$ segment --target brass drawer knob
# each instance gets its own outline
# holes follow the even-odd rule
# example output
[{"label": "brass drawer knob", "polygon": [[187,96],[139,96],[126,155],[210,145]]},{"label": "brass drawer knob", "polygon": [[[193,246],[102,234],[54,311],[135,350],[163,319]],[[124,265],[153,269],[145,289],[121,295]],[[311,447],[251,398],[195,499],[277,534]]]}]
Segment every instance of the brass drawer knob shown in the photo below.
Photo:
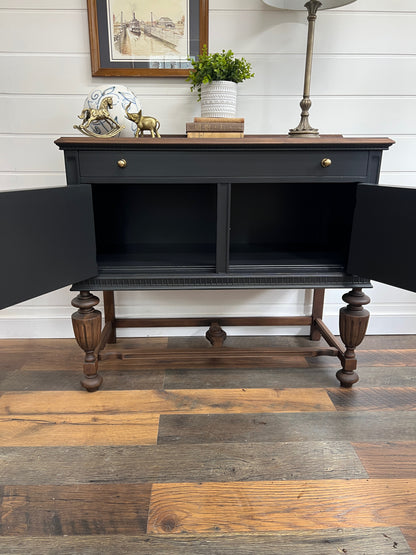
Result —
[{"label": "brass drawer knob", "polygon": [[125,168],[127,165],[127,161],[124,159],[120,159],[119,161],[118,159],[117,165],[121,168]]},{"label": "brass drawer knob", "polygon": [[321,164],[322,167],[325,168],[329,167],[332,163],[331,159],[327,158],[323,158],[325,159],[322,159]]}]

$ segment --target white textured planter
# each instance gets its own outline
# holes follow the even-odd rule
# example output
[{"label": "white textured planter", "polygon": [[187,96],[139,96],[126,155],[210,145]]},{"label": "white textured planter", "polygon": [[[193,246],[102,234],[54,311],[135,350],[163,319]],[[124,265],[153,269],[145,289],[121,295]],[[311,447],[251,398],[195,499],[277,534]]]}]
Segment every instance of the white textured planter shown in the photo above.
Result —
[{"label": "white textured planter", "polygon": [[229,81],[215,81],[206,84],[202,84],[201,89],[201,117],[235,117],[237,106],[237,83]]}]

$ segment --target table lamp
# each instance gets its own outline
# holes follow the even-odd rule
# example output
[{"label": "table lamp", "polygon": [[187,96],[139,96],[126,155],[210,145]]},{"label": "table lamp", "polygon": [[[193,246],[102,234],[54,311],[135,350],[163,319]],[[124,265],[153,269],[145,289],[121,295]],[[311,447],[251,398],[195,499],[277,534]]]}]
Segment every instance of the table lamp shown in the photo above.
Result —
[{"label": "table lamp", "polygon": [[305,2],[305,0],[263,0],[264,3],[277,9],[301,11],[307,8],[308,32],[305,69],[303,98],[300,103],[301,110],[301,119],[299,125],[295,128],[289,130],[289,135],[310,137],[319,136],[319,129],[312,128],[309,122],[309,110],[311,106],[310,94],[311,72],[313,51],[314,33],[315,24],[318,9],[322,10],[327,9],[335,8],[352,3],[356,0],[310,0]]}]

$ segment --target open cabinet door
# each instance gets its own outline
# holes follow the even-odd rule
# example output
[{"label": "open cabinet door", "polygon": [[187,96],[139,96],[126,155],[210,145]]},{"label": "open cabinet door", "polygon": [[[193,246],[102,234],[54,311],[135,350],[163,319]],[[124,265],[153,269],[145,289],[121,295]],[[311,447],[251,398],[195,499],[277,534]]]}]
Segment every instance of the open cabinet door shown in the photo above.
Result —
[{"label": "open cabinet door", "polygon": [[416,189],[364,184],[359,184],[357,188],[357,196],[347,270],[350,274],[354,274],[411,291],[416,292],[416,260],[415,251],[416,229]]},{"label": "open cabinet door", "polygon": [[4,308],[54,290],[77,281],[95,276],[97,272],[94,224],[91,190],[89,185],[77,185],[72,187],[5,192],[0,194],[0,252],[1,260],[0,283],[0,308]]}]

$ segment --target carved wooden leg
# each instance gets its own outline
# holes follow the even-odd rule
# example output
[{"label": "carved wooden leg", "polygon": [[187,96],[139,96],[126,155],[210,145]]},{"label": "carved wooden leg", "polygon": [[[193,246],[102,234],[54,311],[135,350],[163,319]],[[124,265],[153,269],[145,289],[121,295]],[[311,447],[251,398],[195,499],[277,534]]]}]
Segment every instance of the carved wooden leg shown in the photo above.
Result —
[{"label": "carved wooden leg", "polygon": [[217,322],[212,322],[210,327],[206,333],[206,337],[213,347],[222,347],[227,335],[226,333]]},{"label": "carved wooden leg", "polygon": [[95,391],[99,388],[102,382],[102,378],[98,373],[98,358],[95,352],[100,340],[101,328],[101,312],[93,308],[99,301],[98,297],[94,296],[88,291],[81,291],[72,301],[72,305],[79,310],[72,315],[72,321],[75,337],[79,345],[85,352],[85,356],[83,368],[84,372],[84,377],[81,381],[81,385],[90,392]]},{"label": "carved wooden leg", "polygon": [[353,288],[351,291],[343,295],[344,302],[348,303],[346,307],[341,308],[339,321],[341,338],[346,347],[346,351],[341,359],[343,368],[336,373],[342,387],[350,387],[360,379],[355,371],[357,366],[357,362],[355,354],[355,348],[361,343],[365,336],[369,319],[369,312],[362,306],[369,303],[370,299],[367,295],[363,293],[361,288]]}]

